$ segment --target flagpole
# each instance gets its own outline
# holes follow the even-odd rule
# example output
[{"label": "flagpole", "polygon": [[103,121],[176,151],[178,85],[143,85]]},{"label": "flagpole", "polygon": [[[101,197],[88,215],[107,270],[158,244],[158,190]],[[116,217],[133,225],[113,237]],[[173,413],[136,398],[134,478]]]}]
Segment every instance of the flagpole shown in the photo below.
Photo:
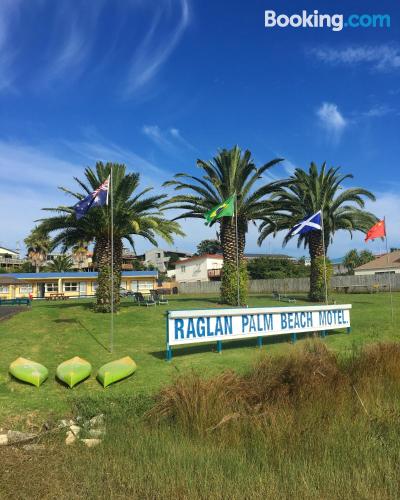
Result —
[{"label": "flagpole", "polygon": [[323,209],[321,209],[321,219],[322,235],[323,253],[324,273],[325,293],[325,302],[327,306],[328,304],[328,293],[327,282],[326,261],[325,239],[324,230],[324,226]]},{"label": "flagpole", "polygon": [[389,269],[389,256],[388,243],[387,232],[386,221],[386,217],[384,217],[385,238],[386,246],[386,257],[388,269],[388,274],[389,288],[391,307],[391,316],[392,324],[394,319],[393,298],[391,282],[391,275]]},{"label": "flagpole", "polygon": [[110,352],[113,352],[114,325],[114,235],[113,228],[114,224],[113,203],[113,168],[111,164],[110,177],[110,191],[111,213],[111,237],[110,235],[111,243],[111,316],[110,333],[109,344]]},{"label": "flagpole", "polygon": [[235,240],[236,238],[236,255],[237,277],[237,306],[240,306],[240,280],[239,259],[239,250],[238,233],[238,229],[237,208],[237,194],[235,194],[235,231],[236,235]]}]

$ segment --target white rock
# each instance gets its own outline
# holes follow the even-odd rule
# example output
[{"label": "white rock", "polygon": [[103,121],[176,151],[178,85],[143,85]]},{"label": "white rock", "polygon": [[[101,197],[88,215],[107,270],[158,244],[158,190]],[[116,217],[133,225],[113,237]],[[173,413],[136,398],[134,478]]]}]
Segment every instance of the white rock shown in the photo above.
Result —
[{"label": "white rock", "polygon": [[105,430],[103,429],[92,429],[88,431],[88,435],[92,438],[99,438],[105,435]]},{"label": "white rock", "polygon": [[9,443],[12,444],[17,443],[23,441],[32,439],[36,437],[36,435],[31,433],[27,433],[16,431],[9,430],[7,434],[8,440]]},{"label": "white rock", "polygon": [[77,439],[75,435],[72,431],[68,431],[67,434],[67,436],[65,442],[66,445],[69,445],[73,444],[76,440]]},{"label": "white rock", "polygon": [[86,446],[90,448],[98,445],[102,442],[101,441],[100,439],[82,439],[82,441]]},{"label": "white rock", "polygon": [[91,418],[89,423],[90,423],[91,426],[100,426],[104,425],[104,414],[100,414],[96,416]]},{"label": "white rock", "polygon": [[3,445],[7,445],[8,443],[8,438],[7,434],[1,434],[0,437],[0,446]]},{"label": "white rock", "polygon": [[69,427],[72,432],[75,436],[78,436],[81,430],[81,427],[76,425],[72,425]]}]

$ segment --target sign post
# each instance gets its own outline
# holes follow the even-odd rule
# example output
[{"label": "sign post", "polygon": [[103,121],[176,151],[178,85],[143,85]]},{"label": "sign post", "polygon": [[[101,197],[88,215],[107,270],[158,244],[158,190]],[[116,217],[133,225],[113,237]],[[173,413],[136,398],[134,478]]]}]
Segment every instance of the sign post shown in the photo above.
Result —
[{"label": "sign post", "polygon": [[221,353],[223,340],[230,340],[254,338],[257,342],[258,347],[262,347],[264,337],[279,335],[288,335],[294,343],[297,339],[297,334],[308,332],[321,332],[322,336],[326,335],[329,330],[344,329],[350,334],[350,314],[351,304],[343,305],[298,306],[284,307],[244,308],[209,309],[168,311],[166,323],[166,336],[167,360],[172,360],[172,346],[217,342],[217,352]]}]

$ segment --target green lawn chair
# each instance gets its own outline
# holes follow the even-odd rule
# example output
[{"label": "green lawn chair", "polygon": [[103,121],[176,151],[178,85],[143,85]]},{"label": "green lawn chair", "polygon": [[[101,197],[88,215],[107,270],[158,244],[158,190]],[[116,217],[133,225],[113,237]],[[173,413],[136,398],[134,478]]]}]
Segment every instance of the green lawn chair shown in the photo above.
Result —
[{"label": "green lawn chair", "polygon": [[148,298],[145,298],[141,292],[135,292],[134,297],[134,298],[136,301],[137,305],[142,306],[146,306],[146,307],[150,306],[154,306],[157,304],[156,303],[152,297]]}]

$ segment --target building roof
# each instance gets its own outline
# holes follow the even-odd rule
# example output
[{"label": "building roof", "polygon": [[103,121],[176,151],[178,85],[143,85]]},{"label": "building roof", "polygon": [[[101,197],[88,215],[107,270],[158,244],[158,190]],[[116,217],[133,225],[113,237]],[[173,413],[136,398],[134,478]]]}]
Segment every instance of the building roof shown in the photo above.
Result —
[{"label": "building roof", "polygon": [[6,250],[4,251],[17,255],[19,255],[19,253],[14,250],[12,250],[2,246],[0,246],[0,251],[2,250]]},{"label": "building roof", "polygon": [[137,258],[143,258],[144,260],[146,253],[151,253],[164,252],[164,254],[173,254],[185,256],[192,256],[191,252],[182,251],[177,249],[165,249],[157,247],[146,250],[144,253],[136,255]]},{"label": "building roof", "polygon": [[211,258],[216,259],[223,259],[223,255],[219,254],[203,254],[201,255],[197,255],[190,257],[189,258],[176,261],[175,264],[180,264],[199,259]]},{"label": "building roof", "polygon": [[22,280],[18,279],[13,276],[9,274],[5,274],[0,276],[0,285],[12,285],[18,284],[20,285],[25,283]]},{"label": "building roof", "polygon": [[376,270],[387,269],[400,268],[400,251],[394,251],[387,254],[384,254],[367,263],[355,268],[355,271],[366,270]]},{"label": "building roof", "polygon": [[[11,274],[9,275],[20,280],[23,279],[33,279],[64,278],[97,278],[98,274],[97,272],[43,272],[41,273],[19,273]],[[131,277],[158,277],[158,271],[149,270],[147,271],[122,271],[122,278]]]}]

